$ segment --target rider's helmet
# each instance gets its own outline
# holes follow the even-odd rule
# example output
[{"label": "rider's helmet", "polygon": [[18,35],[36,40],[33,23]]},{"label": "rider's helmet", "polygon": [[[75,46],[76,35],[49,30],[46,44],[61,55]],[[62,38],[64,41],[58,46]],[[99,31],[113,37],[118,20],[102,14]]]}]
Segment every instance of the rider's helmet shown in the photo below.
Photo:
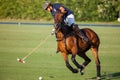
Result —
[{"label": "rider's helmet", "polygon": [[44,2],[42,6],[45,11],[49,6],[50,5],[52,4],[48,1],[47,1],[45,2]]}]

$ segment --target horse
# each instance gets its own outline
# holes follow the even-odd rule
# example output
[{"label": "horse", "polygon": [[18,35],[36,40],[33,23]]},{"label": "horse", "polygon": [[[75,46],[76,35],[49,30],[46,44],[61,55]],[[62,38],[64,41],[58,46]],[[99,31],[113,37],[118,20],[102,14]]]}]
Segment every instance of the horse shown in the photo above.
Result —
[{"label": "horse", "polygon": [[[97,75],[97,80],[101,80],[101,69],[100,62],[98,54],[99,44],[100,46],[100,40],[98,36],[92,29],[88,28],[86,28],[80,29],[88,39],[90,41],[88,42],[87,42],[78,37],[73,31],[65,27],[69,27],[66,25],[65,26],[62,19],[63,15],[62,13],[56,13],[55,17],[54,18],[54,22],[55,26],[54,24],[56,38],[57,40],[57,44],[58,48],[61,53],[63,57],[67,68],[74,73],[78,73],[79,71],[77,70],[80,70],[81,75],[85,74],[84,73],[84,70],[87,65],[91,62],[91,60],[86,54],[86,52],[90,49],[91,49],[94,56],[95,61],[96,65]],[[81,64],[79,64],[76,60],[76,55],[78,55],[78,56],[83,58],[85,61]],[[69,54],[71,54],[71,59],[73,63],[74,63],[77,68],[77,69],[72,67],[69,62],[68,57]]]}]

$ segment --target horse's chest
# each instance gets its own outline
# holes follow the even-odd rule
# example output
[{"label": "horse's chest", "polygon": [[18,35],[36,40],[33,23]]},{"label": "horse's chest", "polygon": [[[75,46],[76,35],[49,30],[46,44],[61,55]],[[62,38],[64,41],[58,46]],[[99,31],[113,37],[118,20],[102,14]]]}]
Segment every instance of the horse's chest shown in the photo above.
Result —
[{"label": "horse's chest", "polygon": [[59,41],[58,43],[58,47],[60,51],[66,51],[66,47],[64,41]]},{"label": "horse's chest", "polygon": [[63,41],[64,42],[60,41],[62,42],[58,42],[58,47],[61,52],[67,53],[71,53],[71,51],[68,47],[66,43]]}]

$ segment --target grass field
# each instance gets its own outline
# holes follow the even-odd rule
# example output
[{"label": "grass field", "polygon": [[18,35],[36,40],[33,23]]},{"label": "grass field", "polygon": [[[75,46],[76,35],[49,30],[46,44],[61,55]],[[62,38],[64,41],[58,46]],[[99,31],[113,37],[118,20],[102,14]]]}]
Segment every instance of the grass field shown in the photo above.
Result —
[{"label": "grass field", "polygon": [[[94,78],[96,75],[96,70],[95,63],[93,57],[90,50],[89,52],[88,50],[87,55],[91,58],[92,62],[87,66],[85,71],[85,75],[81,76],[80,74],[74,74],[69,71],[66,67],[64,63],[63,59],[60,53],[58,54],[55,53],[56,49],[56,41],[55,36],[50,36],[46,42],[42,45],[31,55],[26,59],[26,63],[24,64],[17,62],[16,58],[22,58],[25,56],[34,48],[41,42],[49,35],[50,35],[52,27],[51,26],[47,27],[48,26],[28,25],[9,25],[1,24],[0,27],[0,80],[38,80],[39,76],[43,76],[43,80],[88,80],[88,78]],[[99,51],[99,55],[101,63],[102,75],[103,80],[108,80],[106,79],[115,80],[120,80],[120,28],[116,27],[88,27],[94,30],[99,35],[101,42],[100,48]],[[81,63],[83,62],[83,59],[78,57],[77,56],[77,60]],[[75,67],[72,63],[70,59],[70,63]]]}]

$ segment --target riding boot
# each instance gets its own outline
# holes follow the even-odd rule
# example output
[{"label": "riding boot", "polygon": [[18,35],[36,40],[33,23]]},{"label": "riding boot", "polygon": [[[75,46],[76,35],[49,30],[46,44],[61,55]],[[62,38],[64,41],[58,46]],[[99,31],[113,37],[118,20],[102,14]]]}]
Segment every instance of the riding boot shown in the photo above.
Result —
[{"label": "riding boot", "polygon": [[81,38],[85,41],[88,42],[88,39],[79,28],[77,24],[73,24],[72,27],[73,31]]}]

